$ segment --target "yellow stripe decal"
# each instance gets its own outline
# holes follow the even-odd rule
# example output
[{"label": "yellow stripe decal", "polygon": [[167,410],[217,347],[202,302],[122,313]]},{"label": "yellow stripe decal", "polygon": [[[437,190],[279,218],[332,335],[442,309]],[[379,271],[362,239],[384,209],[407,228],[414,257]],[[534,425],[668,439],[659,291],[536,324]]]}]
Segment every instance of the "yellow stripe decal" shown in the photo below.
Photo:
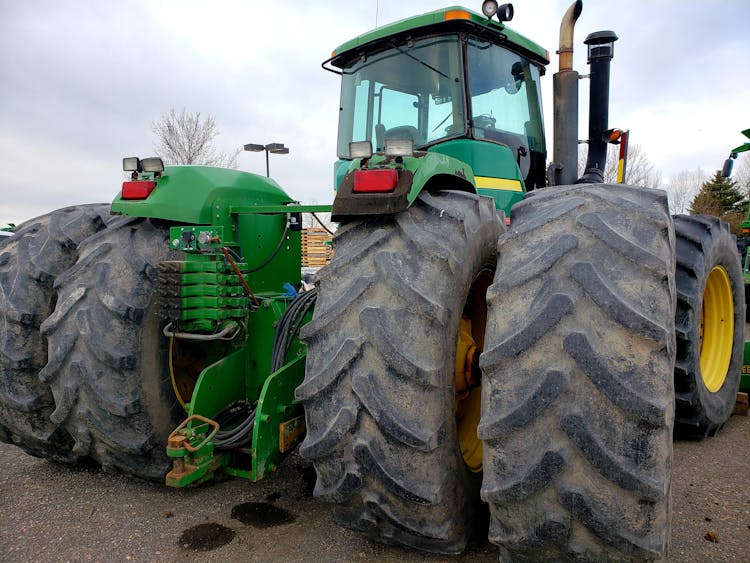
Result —
[{"label": "yellow stripe decal", "polygon": [[521,182],[518,180],[514,180],[499,178],[475,176],[475,183],[477,188],[488,189],[495,189],[522,192],[523,190]]}]

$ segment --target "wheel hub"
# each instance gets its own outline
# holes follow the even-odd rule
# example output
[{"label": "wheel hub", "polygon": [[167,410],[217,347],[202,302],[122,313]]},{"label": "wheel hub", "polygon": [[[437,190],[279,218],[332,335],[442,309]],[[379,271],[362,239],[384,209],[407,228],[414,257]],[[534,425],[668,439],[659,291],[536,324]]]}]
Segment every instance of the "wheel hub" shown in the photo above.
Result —
[{"label": "wheel hub", "polygon": [[482,443],[477,436],[477,429],[481,416],[481,371],[479,367],[479,359],[484,343],[484,336],[487,316],[486,295],[487,289],[492,282],[493,275],[492,271],[481,271],[471,288],[460,324],[456,347],[455,382],[455,405],[458,441],[463,460],[470,471],[479,473],[482,469]]},{"label": "wheel hub", "polygon": [[715,266],[709,274],[706,284],[701,312],[700,333],[700,366],[703,383],[710,392],[717,392],[725,382],[731,358],[734,336],[734,307],[731,284],[727,271],[721,266]]}]

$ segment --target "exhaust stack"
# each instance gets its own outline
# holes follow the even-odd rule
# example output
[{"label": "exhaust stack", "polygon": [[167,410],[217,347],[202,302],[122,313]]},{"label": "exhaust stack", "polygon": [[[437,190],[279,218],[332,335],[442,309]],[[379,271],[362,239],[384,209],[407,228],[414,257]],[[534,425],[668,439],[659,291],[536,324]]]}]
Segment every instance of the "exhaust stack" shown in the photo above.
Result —
[{"label": "exhaust stack", "polygon": [[607,143],[605,136],[608,126],[610,64],[613,57],[614,43],[619,37],[612,31],[599,31],[589,35],[584,42],[588,47],[588,63],[590,67],[590,92],[588,146],[588,154],[584,174],[576,183],[598,183],[603,182],[603,173],[606,165]]},{"label": "exhaust stack", "polygon": [[577,0],[567,10],[562,20],[560,28],[559,57],[559,72],[553,76],[554,120],[554,139],[553,162],[548,173],[549,185],[561,185],[574,183],[577,177],[578,113],[578,86],[579,74],[573,68],[574,26],[582,11],[583,4],[582,0]]}]

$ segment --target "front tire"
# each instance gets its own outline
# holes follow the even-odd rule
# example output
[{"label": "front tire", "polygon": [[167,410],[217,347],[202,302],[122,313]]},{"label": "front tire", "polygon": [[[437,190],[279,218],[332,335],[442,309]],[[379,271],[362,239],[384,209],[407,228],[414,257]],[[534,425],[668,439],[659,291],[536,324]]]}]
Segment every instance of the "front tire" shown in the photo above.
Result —
[{"label": "front tire", "polygon": [[491,200],[462,192],[422,193],[410,209],[394,216],[368,219],[343,226],[336,235],[334,260],[318,274],[319,295],[313,319],[303,328],[302,336],[307,345],[306,378],[295,394],[305,406],[307,434],[299,453],[313,462],[318,475],[314,495],[337,504],[333,518],[339,525],[364,532],[373,539],[440,553],[462,552],[469,535],[478,498],[478,478],[466,465],[460,449],[472,450],[471,435],[476,443],[476,431],[466,431],[467,442],[459,444],[456,399],[457,346],[463,318],[474,318],[474,338],[464,329],[460,349],[467,350],[467,339],[481,345],[485,322],[480,312],[489,280],[482,282],[494,269],[496,241],[503,227]]},{"label": "front tire", "polygon": [[672,443],[674,344],[674,235],[665,192],[620,186],[583,185],[544,189],[513,207],[510,230],[500,239],[496,278],[487,295],[489,310],[485,353],[481,356],[483,404],[479,435],[484,441],[484,479],[481,496],[491,507],[490,539],[513,561],[658,559],[665,553],[669,538]]},{"label": "front tire", "polygon": [[156,313],[155,294],[158,261],[167,259],[169,226],[157,220],[122,217],[82,244],[78,262],[57,280],[58,300],[54,313],[40,327],[49,342],[49,360],[39,377],[51,387],[57,406],[50,419],[75,438],[74,455],[92,458],[105,469],[118,471],[148,479],[161,480],[170,466],[165,453],[166,438],[182,417],[182,411],[172,389],[168,370],[166,338],[161,334],[161,323]]},{"label": "front tire", "polygon": [[675,373],[676,406],[675,433],[679,438],[698,438],[714,435],[731,415],[740,381],[743,357],[745,289],[734,237],[726,223],[715,217],[701,215],[691,216],[678,215],[674,217],[676,234],[677,268],[676,280],[678,295],[676,316],[677,354]]}]

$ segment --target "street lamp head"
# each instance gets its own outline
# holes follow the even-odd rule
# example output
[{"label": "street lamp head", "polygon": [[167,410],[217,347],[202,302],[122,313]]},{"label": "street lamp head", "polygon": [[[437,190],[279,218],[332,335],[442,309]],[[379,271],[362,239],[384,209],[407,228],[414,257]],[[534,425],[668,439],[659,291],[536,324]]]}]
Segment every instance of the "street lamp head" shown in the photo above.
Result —
[{"label": "street lamp head", "polygon": [[260,144],[246,144],[244,145],[244,149],[245,151],[258,152],[263,151],[267,148],[264,145]]},{"label": "street lamp head", "polygon": [[283,143],[270,143],[265,145],[249,143],[244,145],[244,151],[260,152],[265,151],[266,165],[266,176],[270,178],[269,163],[269,154],[289,154],[289,148],[285,147]]},{"label": "street lamp head", "polygon": [[266,144],[265,149],[274,154],[288,154],[289,150],[283,143],[271,143],[267,145]]}]

